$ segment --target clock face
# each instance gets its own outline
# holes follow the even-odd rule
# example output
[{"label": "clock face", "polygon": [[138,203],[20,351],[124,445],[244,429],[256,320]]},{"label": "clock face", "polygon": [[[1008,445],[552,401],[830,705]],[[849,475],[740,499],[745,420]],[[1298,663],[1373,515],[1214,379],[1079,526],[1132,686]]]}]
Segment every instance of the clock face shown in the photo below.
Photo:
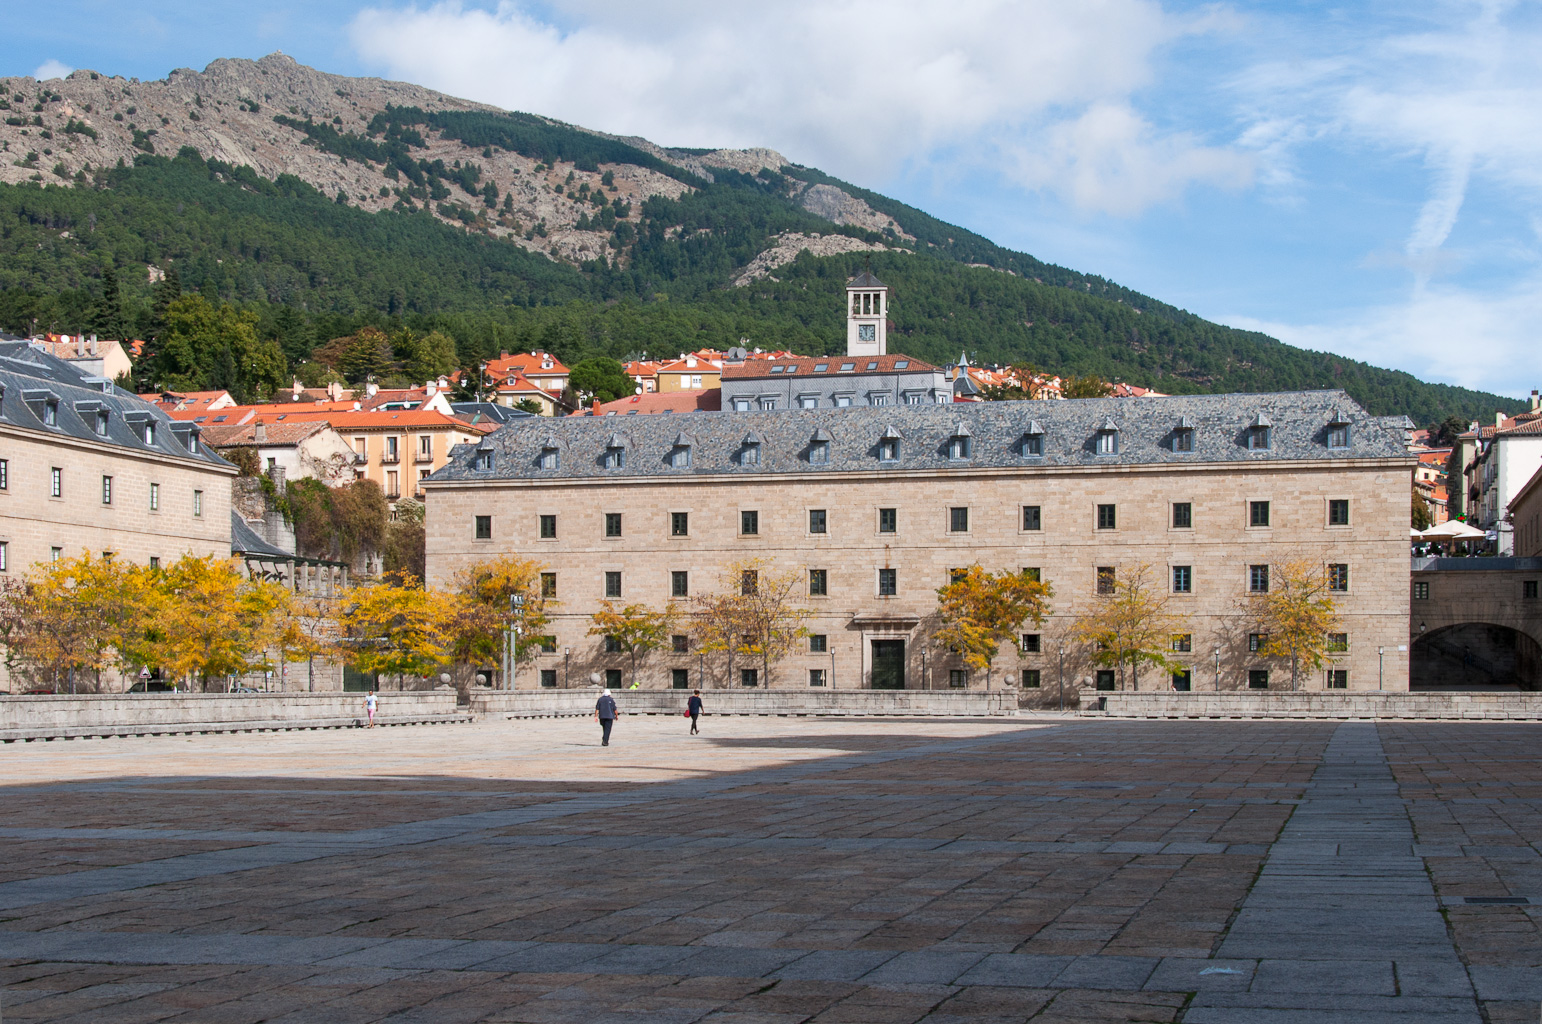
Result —
[{"label": "clock face", "polygon": [[858,340],[867,342],[876,341],[876,325],[868,324],[858,325]]}]

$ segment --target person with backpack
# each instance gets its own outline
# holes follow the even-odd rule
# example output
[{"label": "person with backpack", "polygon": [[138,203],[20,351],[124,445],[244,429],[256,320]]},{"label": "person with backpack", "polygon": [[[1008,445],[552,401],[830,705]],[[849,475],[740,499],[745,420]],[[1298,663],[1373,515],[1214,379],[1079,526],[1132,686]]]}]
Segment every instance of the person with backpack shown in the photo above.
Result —
[{"label": "person with backpack", "polygon": [[602,729],[602,746],[608,746],[613,725],[619,713],[616,703],[613,698],[610,691],[607,687],[602,692],[597,702],[595,716]]},{"label": "person with backpack", "polygon": [[688,699],[687,713],[691,721],[690,734],[698,734],[698,720],[704,708],[699,689],[693,691],[693,695]]}]

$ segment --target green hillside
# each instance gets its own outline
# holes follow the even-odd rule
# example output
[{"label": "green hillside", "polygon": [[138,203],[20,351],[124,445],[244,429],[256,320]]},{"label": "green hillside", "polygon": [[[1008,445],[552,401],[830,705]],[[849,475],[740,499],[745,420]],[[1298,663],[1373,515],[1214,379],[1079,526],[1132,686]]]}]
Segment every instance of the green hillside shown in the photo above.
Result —
[{"label": "green hillside", "polygon": [[[874,254],[872,269],[894,288],[892,347],[937,363],[964,352],[980,362],[1028,362],[1057,373],[1089,373],[1175,392],[1343,387],[1376,414],[1406,413],[1421,423],[1518,409],[1520,403],[1281,344],[1263,335],[1221,327],[1096,277],[1048,265],[876,194],[795,165],[750,175],[714,170],[714,184],[661,164],[699,186],[676,201],[657,197],[642,203],[640,224],[609,217],[617,259],[567,267],[480,232],[446,225],[412,200],[418,173],[425,200],[445,190],[436,174],[463,175],[411,160],[416,124],[482,145],[535,150],[573,161],[656,160],[638,150],[523,115],[431,115],[396,108],[364,137],[315,129],[312,144],[401,167],[404,197],[396,210],[372,215],[335,201],[293,177],[269,181],[186,150],[174,160],[150,155],[71,186],[0,186],[0,330],[121,331],[154,341],[160,326],[146,267],[176,268],[182,288],[255,313],[257,334],[277,341],[293,370],[318,346],[366,326],[450,335],[462,366],[503,349],[544,347],[571,364],[589,356],[670,355],[704,345],[752,344],[821,354],[844,345],[842,289],[860,258],[802,256],[769,278],[738,289],[729,284],[780,231],[841,233],[914,250]],[[798,207],[793,198],[806,183],[833,183],[895,219],[915,243],[834,225]],[[470,196],[476,183],[461,177],[456,183]]]}]

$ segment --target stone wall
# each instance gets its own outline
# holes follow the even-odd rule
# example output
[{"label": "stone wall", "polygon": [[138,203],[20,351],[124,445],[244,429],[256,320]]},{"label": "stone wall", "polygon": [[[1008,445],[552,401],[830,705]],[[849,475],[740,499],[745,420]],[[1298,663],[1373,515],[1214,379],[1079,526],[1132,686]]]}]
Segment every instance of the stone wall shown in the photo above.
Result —
[{"label": "stone wall", "polygon": [[[702,694],[706,715],[885,716],[996,716],[1017,714],[1017,696],[1013,692],[836,691],[756,691],[708,690]],[[591,688],[572,690],[524,691],[498,691],[472,694],[472,708],[479,713],[521,718],[586,716],[594,713],[598,692]],[[612,693],[622,714],[673,715],[683,717],[690,690],[628,690]]]},{"label": "stone wall", "polygon": [[1164,719],[1229,719],[1252,718],[1336,719],[1413,719],[1542,720],[1542,694],[1490,692],[1456,693],[1348,693],[1314,692],[1278,693],[1141,693],[1084,691],[1081,695],[1081,714],[1091,717]]}]

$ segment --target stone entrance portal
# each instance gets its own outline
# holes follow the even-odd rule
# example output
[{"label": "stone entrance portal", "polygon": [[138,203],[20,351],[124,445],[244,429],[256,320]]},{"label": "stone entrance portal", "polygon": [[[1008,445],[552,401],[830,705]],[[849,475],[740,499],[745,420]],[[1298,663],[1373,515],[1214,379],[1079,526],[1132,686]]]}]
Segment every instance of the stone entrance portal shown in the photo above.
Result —
[{"label": "stone entrance portal", "polygon": [[870,679],[872,689],[905,689],[905,640],[878,640],[871,640],[872,666]]}]

